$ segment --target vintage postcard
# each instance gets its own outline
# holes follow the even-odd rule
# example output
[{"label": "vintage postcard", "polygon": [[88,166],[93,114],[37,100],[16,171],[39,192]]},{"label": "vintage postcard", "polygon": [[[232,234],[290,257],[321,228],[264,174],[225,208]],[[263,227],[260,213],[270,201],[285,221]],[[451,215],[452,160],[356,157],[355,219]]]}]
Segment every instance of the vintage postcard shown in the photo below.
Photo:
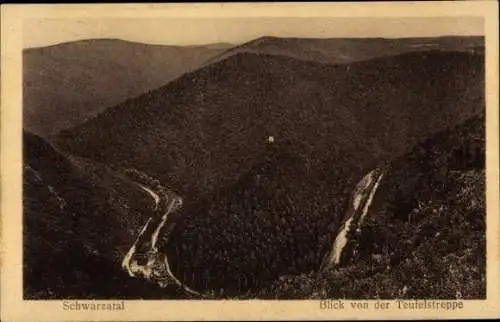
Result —
[{"label": "vintage postcard", "polygon": [[288,320],[479,318],[500,317],[500,275],[498,48],[498,4],[493,1],[351,3],[165,4],[7,5],[1,7],[1,321],[91,321]]}]

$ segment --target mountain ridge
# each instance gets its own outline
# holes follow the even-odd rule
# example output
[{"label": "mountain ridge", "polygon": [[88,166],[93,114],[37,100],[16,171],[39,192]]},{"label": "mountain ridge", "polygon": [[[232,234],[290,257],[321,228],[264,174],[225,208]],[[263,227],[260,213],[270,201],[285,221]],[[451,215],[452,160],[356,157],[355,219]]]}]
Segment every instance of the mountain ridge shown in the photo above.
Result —
[{"label": "mountain ridge", "polygon": [[170,47],[174,48],[183,47],[194,47],[217,48],[226,48],[234,45],[234,44],[222,42],[217,43],[195,44],[186,45],[170,44],[150,43],[124,39],[120,38],[86,38],[88,39],[83,39],[71,41],[65,41],[44,46],[27,47],[22,50],[25,52],[30,51],[34,51],[47,48],[52,48],[62,46],[80,45],[84,45],[90,43],[99,43],[103,44],[108,43],[117,43],[137,45],[142,45],[150,47],[158,46],[159,47]]},{"label": "mountain ridge", "polygon": [[152,45],[109,39],[97,40],[93,39],[60,44],[41,48],[28,49],[23,52],[23,120],[24,127],[35,133],[46,137],[66,128],[70,128],[85,121],[106,109],[153,88],[159,87],[196,68],[208,58],[221,51],[224,47],[212,48],[205,46],[191,47]]},{"label": "mountain ridge", "polygon": [[[171,182],[169,163],[188,172],[187,165],[201,166],[201,155],[212,158],[223,151],[218,146],[219,142],[228,150],[242,154],[240,139],[248,136],[251,140],[247,142],[250,151],[263,144],[268,135],[279,134],[282,138],[293,137],[296,143],[303,141],[305,149],[323,146],[331,139],[340,146],[361,141],[363,137],[374,141],[367,145],[372,153],[387,153],[376,150],[381,146],[399,144],[383,133],[389,131],[399,131],[400,138],[416,142],[415,133],[428,131],[435,125],[463,117],[446,109],[438,112],[443,117],[411,119],[411,114],[424,115],[435,113],[435,106],[440,105],[451,107],[457,99],[465,117],[483,108],[482,79],[482,56],[465,53],[431,53],[414,53],[353,64],[348,66],[332,66],[286,58],[248,54],[237,55],[227,60],[184,75],[172,83],[138,97],[105,112],[91,122],[60,134],[54,142],[68,149],[74,143],[72,152],[111,162],[140,162],[142,167],[160,169],[163,174],[156,173],[166,182]],[[147,160],[149,152],[158,149],[172,154],[178,161]],[[386,113],[390,113],[404,123],[377,128],[390,121]],[[126,151],[144,150],[141,160]],[[370,122],[360,114],[363,109],[373,114]],[[187,151],[198,151],[195,159],[187,158]],[[222,122],[222,129],[215,124],[227,118],[229,123]],[[174,180],[175,184],[186,184],[186,180]],[[117,124],[113,121],[118,117],[122,121]],[[307,134],[304,138],[298,137],[299,133]],[[409,69],[416,64],[420,69]],[[468,96],[460,88],[467,89]],[[111,126],[113,133],[106,132]]]},{"label": "mountain ridge", "polygon": [[357,61],[361,61],[378,57],[398,55],[403,53],[416,51],[415,47],[419,45],[425,46],[431,44],[435,45],[436,49],[458,51],[467,51],[479,46],[484,46],[484,36],[457,36],[397,38],[315,38],[283,37],[263,36],[230,48],[210,59],[207,63],[212,63],[238,52],[245,52],[264,53],[289,56],[301,60],[321,62],[331,64],[347,63]]}]

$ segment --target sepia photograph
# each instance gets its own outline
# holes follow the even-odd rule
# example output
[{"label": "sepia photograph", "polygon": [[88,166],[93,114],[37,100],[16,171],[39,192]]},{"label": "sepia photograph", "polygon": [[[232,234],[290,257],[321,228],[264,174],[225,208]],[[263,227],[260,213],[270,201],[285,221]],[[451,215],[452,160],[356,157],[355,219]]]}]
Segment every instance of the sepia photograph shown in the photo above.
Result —
[{"label": "sepia photograph", "polygon": [[[2,144],[5,139],[4,109],[19,109],[19,208],[20,300],[34,302],[58,300],[62,311],[121,311],[131,300],[247,301],[314,300],[322,310],[348,306],[341,301],[392,300],[400,310],[458,308],[468,300],[488,300],[489,281],[487,250],[487,202],[499,202],[487,198],[488,156],[498,163],[498,151],[487,150],[487,117],[498,114],[498,106],[488,105],[486,52],[486,19],[480,15],[400,15],[396,16],[236,15],[90,15],[74,10],[69,15],[29,14],[21,20],[17,41],[19,60],[19,106],[4,105],[5,81],[2,75]],[[492,179],[498,186],[498,167]],[[2,183],[2,192],[14,188]]]}]

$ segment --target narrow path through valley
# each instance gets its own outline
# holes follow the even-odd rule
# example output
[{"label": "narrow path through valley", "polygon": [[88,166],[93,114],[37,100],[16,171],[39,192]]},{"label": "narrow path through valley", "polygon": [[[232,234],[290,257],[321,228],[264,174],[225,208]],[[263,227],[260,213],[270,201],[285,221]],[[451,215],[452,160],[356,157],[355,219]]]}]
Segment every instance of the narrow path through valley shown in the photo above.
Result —
[{"label": "narrow path through valley", "polygon": [[[127,253],[122,262],[122,266],[128,273],[132,277],[139,277],[155,283],[161,287],[165,287],[171,284],[175,284],[185,291],[194,295],[201,296],[201,294],[191,289],[185,285],[175,277],[171,270],[166,254],[159,252],[157,247],[159,236],[167,230],[173,223],[168,220],[170,214],[178,209],[182,203],[182,198],[172,191],[168,191],[166,195],[161,197],[148,187],[138,184],[142,189],[146,191],[153,197],[155,204],[155,210],[159,216],[150,217],[141,230],[135,241]],[[165,210],[159,208],[163,200],[166,205]]]}]

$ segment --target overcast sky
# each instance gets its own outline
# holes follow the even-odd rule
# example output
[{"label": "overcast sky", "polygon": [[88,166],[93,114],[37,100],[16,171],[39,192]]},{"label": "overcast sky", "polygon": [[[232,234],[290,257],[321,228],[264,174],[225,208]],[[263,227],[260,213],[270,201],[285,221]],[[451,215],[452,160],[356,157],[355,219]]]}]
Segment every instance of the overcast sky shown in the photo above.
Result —
[{"label": "overcast sky", "polygon": [[23,27],[24,48],[45,46],[70,41],[95,38],[117,38],[125,40],[156,44],[181,45],[191,45],[224,42],[238,44],[263,36],[328,38],[341,37],[430,37],[446,35],[484,35],[483,18],[461,17],[415,18],[410,18],[236,18],[140,18],[126,19],[122,18],[84,19],[25,19]]}]

